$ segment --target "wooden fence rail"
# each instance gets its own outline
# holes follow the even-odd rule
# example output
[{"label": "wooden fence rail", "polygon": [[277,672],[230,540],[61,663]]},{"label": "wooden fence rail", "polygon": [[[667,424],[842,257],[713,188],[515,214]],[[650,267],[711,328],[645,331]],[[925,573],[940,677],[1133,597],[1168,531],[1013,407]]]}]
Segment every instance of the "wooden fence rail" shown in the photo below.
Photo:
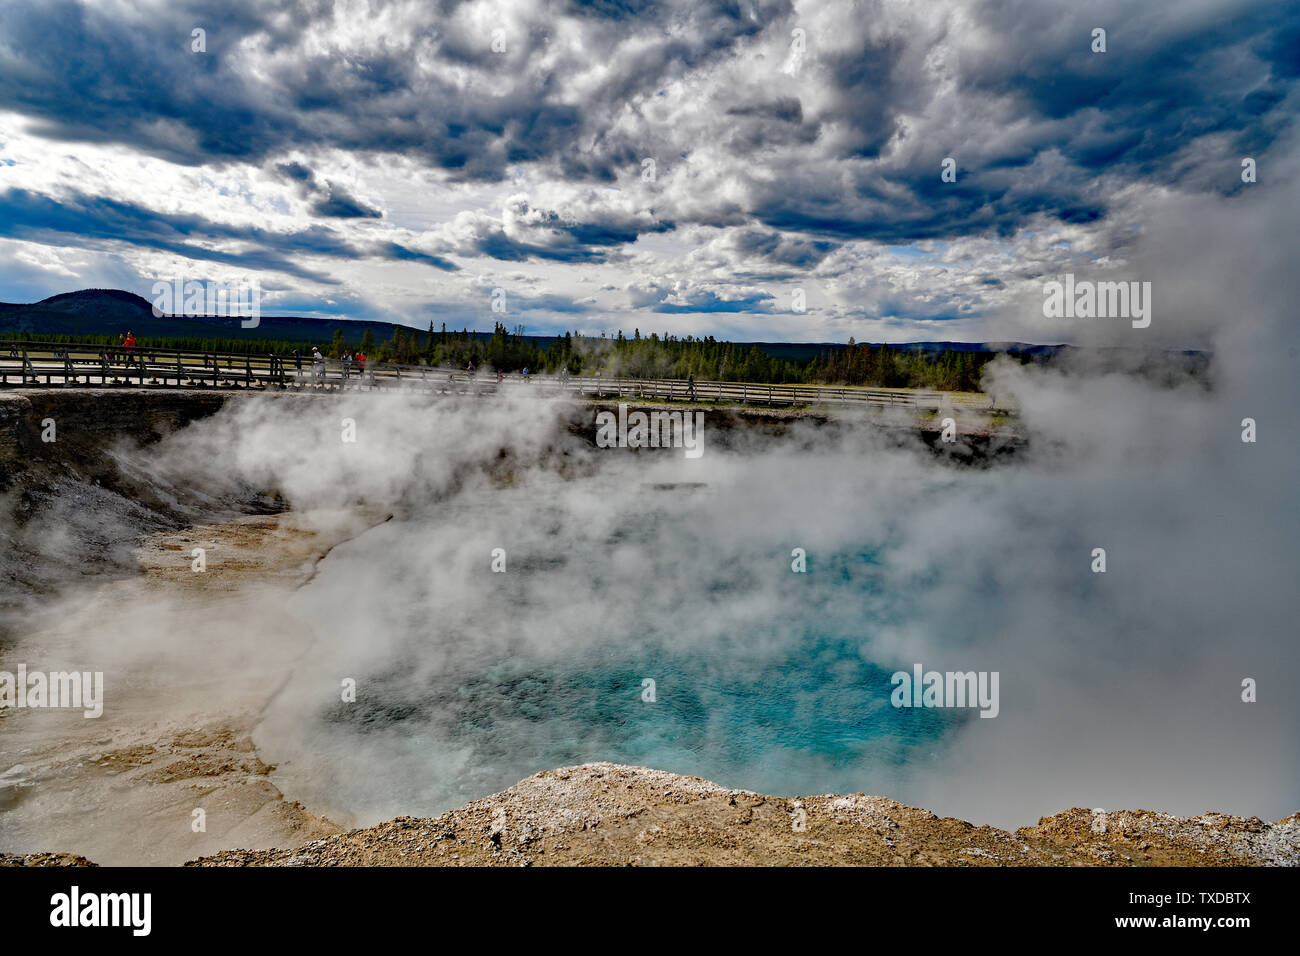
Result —
[{"label": "wooden fence rail", "polygon": [[415,389],[454,394],[532,394],[550,396],[567,393],[588,398],[730,403],[776,406],[835,404],[889,406],[939,410],[960,407],[989,410],[993,405],[986,394],[840,386],[763,384],[592,376],[507,375],[499,380],[495,372],[483,371],[473,375],[457,369],[369,362],[364,366],[336,360],[313,360],[311,356],[257,355],[194,350],[0,341],[0,387],[45,386],[122,386],[215,387],[325,391],[348,389]]}]

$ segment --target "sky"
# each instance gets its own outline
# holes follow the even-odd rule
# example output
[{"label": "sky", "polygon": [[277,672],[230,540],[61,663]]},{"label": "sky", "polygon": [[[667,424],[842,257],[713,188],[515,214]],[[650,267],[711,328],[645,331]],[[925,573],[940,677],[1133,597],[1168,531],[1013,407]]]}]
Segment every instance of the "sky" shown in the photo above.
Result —
[{"label": "sky", "polygon": [[[1267,224],[1300,218],[1295,172],[1300,6],[1263,2],[825,2],[662,0],[403,2],[0,2],[0,301],[27,302],[82,288],[124,288],[149,298],[155,281],[257,281],[264,312],[490,329],[496,320],[540,334],[621,330],[773,341],[1031,341],[1205,347],[1224,314],[1205,312],[1204,275],[1187,273],[1207,233],[1268,247],[1285,237]],[[1152,282],[1152,324],[1043,315],[1044,284],[1068,273],[1082,280]]]}]

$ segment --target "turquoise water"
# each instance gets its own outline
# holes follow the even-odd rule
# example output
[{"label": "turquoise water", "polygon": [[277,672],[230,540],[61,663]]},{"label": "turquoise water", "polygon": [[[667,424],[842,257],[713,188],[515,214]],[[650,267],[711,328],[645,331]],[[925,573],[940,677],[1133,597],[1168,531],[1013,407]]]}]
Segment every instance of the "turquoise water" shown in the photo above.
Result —
[{"label": "turquoise water", "polygon": [[[894,709],[889,676],[903,664],[887,656],[933,573],[927,569],[909,578],[916,590],[887,587],[878,559],[888,534],[877,527],[846,535],[852,547],[808,549],[806,574],[791,572],[791,543],[817,541],[798,515],[774,509],[765,524],[737,523],[721,507],[727,495],[629,495],[613,487],[604,514],[584,510],[596,493],[564,497],[571,484],[550,497],[528,490],[459,499],[436,514],[380,526],[351,548],[335,553],[309,595],[316,618],[362,620],[364,625],[326,632],[308,671],[298,676],[305,696],[287,695],[265,744],[290,793],[366,822],[400,813],[433,814],[504,789],[541,770],[603,760],[695,775],[729,786],[782,795],[867,792],[906,797],[908,779],[943,756],[948,739],[976,713],[965,709]],[[495,542],[511,543],[508,574],[487,574],[486,556]],[[357,678],[357,701],[338,701],[338,674]],[[299,703],[314,711],[305,725]]]},{"label": "turquoise water", "polygon": [[[856,639],[809,636],[786,653],[750,660],[657,648],[636,653],[611,647],[588,649],[571,665],[516,656],[478,669],[467,667],[412,683],[403,667],[367,677],[368,692],[357,704],[339,705],[323,715],[326,721],[349,734],[363,750],[370,735],[399,733],[414,750],[424,742],[469,755],[453,772],[439,767],[416,800],[429,812],[505,788],[539,770],[598,760],[654,767],[704,777],[730,786],[782,794],[894,790],[910,765],[929,759],[944,735],[972,716],[968,711],[894,708],[889,704],[890,672],[865,659]],[[646,678],[654,680],[653,701],[647,699]]]}]

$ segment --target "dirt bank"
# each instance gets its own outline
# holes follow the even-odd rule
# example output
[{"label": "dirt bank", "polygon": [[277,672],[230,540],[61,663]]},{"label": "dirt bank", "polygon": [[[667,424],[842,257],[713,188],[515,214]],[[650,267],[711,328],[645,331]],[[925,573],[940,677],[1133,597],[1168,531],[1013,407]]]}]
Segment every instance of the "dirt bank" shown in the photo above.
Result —
[{"label": "dirt bank", "polygon": [[858,795],[785,798],[725,788],[698,778],[604,762],[540,772],[503,792],[430,819],[408,817],[287,848],[259,851],[231,850],[192,862],[202,866],[384,866],[675,865],[1227,866],[1300,865],[1300,813],[1276,824],[1212,813],[1189,819],[1148,811],[1069,810],[1012,832],[935,815],[882,797]]}]

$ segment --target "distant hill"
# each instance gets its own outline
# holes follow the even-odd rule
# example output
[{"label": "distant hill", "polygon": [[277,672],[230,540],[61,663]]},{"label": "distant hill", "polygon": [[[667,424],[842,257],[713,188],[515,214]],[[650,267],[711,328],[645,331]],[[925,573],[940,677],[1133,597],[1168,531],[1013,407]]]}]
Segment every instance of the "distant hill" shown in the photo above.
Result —
[{"label": "distant hill", "polygon": [[[237,317],[199,316],[154,316],[150,301],[124,290],[90,289],[55,295],[33,304],[0,303],[0,339],[22,334],[80,336],[121,335],[129,330],[142,338],[215,338],[327,344],[336,329],[343,328],[350,341],[358,341],[366,328],[371,330],[377,343],[389,340],[399,325],[390,322],[289,316],[262,316],[258,328],[243,329]],[[1013,352],[1049,356],[1068,346],[1003,343],[921,342],[899,347],[932,351]],[[777,359],[806,362],[819,355],[845,347],[843,343],[786,343],[754,342],[737,345],[753,345]],[[524,337],[544,347],[554,341],[554,335]],[[490,330],[477,333],[482,340],[490,339]]]},{"label": "distant hill", "polygon": [[335,329],[342,327],[350,335],[359,339],[365,328],[371,329],[377,342],[389,339],[397,327],[394,323],[283,316],[262,316],[256,329],[242,329],[239,317],[197,316],[154,316],[151,302],[137,295],[120,290],[90,289],[56,295],[32,304],[0,303],[0,339],[19,333],[74,336],[120,335],[130,330],[140,337],[212,338],[329,343]]}]

